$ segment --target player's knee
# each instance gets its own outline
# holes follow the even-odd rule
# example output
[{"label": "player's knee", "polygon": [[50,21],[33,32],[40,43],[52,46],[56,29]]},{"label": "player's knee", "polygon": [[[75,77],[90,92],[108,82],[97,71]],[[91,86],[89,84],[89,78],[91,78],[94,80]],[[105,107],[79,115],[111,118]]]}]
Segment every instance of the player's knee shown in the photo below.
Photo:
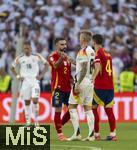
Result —
[{"label": "player's knee", "polygon": [[70,109],[68,110],[72,109],[76,109],[77,108],[77,104],[69,104],[68,108]]},{"label": "player's knee", "polygon": [[38,103],[38,99],[37,98],[33,98],[32,100],[34,104],[37,104]]},{"label": "player's knee", "polygon": [[26,100],[25,103],[25,105],[30,105],[30,100]]},{"label": "player's knee", "polygon": [[98,107],[98,105],[92,105],[92,109],[97,109]]},{"label": "player's knee", "polygon": [[84,105],[84,111],[86,112],[92,110],[92,107],[87,105]]},{"label": "player's knee", "polygon": [[61,112],[61,107],[55,107],[55,112]]}]

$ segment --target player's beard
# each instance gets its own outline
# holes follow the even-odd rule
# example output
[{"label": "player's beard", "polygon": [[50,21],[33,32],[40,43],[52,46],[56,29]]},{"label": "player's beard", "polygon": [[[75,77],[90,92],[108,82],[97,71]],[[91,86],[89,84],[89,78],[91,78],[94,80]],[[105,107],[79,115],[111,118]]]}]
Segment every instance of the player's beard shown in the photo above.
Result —
[{"label": "player's beard", "polygon": [[59,50],[62,52],[66,52],[66,48],[63,48]]}]

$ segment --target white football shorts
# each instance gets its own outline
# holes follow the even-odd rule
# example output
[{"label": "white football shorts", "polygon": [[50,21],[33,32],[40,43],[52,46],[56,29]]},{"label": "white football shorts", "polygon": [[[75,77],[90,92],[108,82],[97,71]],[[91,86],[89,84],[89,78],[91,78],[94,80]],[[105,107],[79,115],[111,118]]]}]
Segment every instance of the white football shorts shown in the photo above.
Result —
[{"label": "white football shorts", "polygon": [[39,98],[40,94],[40,90],[39,81],[35,79],[31,80],[27,79],[24,79],[21,85],[20,94],[20,98],[23,100],[31,100],[31,98]]},{"label": "white football shorts", "polygon": [[69,99],[69,104],[78,104],[92,106],[93,96],[93,85],[89,79],[84,79],[80,85],[81,92],[78,94],[74,94],[72,89],[71,92]]}]

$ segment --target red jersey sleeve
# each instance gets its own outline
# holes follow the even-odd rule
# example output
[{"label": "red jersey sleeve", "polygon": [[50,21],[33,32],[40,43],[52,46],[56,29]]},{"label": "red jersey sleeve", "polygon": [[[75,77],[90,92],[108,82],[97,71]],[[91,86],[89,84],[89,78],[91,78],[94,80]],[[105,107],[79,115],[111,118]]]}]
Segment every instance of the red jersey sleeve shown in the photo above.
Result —
[{"label": "red jersey sleeve", "polygon": [[53,54],[52,54],[48,57],[48,61],[51,66],[54,67],[55,62],[56,64],[57,59],[55,55]]},{"label": "red jersey sleeve", "polygon": [[99,50],[101,49],[97,50],[95,58],[94,63],[101,63],[102,55],[101,51]]}]

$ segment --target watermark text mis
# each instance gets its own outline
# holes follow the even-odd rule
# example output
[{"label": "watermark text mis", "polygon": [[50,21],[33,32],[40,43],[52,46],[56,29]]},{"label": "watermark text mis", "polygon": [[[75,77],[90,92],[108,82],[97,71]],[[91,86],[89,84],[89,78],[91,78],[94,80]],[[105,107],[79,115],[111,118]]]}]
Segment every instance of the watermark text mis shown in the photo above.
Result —
[{"label": "watermark text mis", "polygon": [[48,125],[42,125],[38,127],[32,126],[28,127],[24,127],[20,125],[4,125],[0,125],[0,145],[1,145],[3,149],[8,149],[10,148],[14,149],[18,147],[20,149],[25,149],[23,148],[27,149],[25,150],[34,148],[37,149],[43,149],[50,150],[50,126]]}]

